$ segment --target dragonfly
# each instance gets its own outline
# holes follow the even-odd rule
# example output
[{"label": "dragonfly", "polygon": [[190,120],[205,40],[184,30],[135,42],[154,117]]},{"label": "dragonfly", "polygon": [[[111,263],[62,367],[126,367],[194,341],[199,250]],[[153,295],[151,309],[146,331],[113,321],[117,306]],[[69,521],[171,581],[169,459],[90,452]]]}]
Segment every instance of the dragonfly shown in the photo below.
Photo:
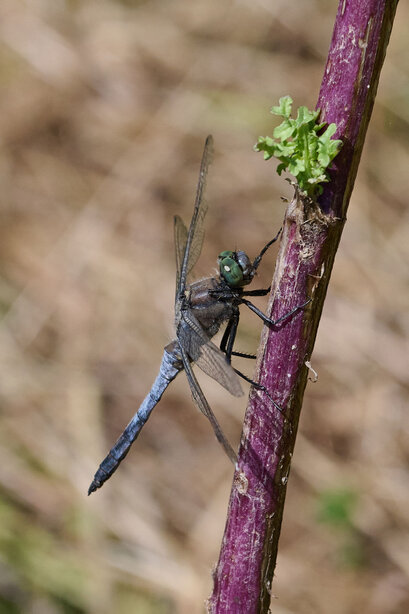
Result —
[{"label": "dragonfly", "polygon": [[[251,283],[266,251],[278,238],[281,231],[265,245],[253,262],[244,251],[223,251],[218,256],[219,275],[189,283],[193,269],[200,255],[204,238],[204,221],[208,207],[204,195],[208,171],[213,149],[213,140],[210,134],[206,140],[202,158],[192,219],[188,230],[179,215],[174,217],[174,234],[176,262],[175,324],[176,338],[165,347],[159,372],[152,387],[137,411],[97,470],[88,491],[89,495],[102,486],[112,475],[126,456],[158,402],[169,385],[181,371],[185,371],[194,402],[211,424],[217,439],[232,462],[237,463],[237,457],[207,401],[194,372],[193,365],[198,367],[236,397],[243,395],[239,377],[266,393],[275,407],[282,411],[265,387],[255,382],[233,367],[231,363],[232,356],[255,358],[252,354],[241,353],[233,350],[240,316],[239,306],[244,305],[251,309],[266,325],[275,326],[289,317],[304,305],[297,307],[276,320],[272,320],[245,297],[252,296],[266,296],[271,288],[246,291],[244,287]],[[211,340],[226,322],[226,326],[219,348]]]}]

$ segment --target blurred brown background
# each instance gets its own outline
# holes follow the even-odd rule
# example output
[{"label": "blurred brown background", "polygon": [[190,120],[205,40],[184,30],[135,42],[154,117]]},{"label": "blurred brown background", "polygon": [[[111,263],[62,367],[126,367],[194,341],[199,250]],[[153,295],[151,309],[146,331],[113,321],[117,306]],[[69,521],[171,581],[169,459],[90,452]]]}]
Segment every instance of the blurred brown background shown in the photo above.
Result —
[{"label": "blurred brown background", "polygon": [[[232,469],[205,420],[194,407],[183,375],[172,385],[121,468],[102,490],[87,499],[86,490],[97,466],[133,414],[156,375],[164,345],[171,339],[174,295],[173,214],[189,221],[205,135],[214,134],[216,150],[209,177],[205,249],[196,271],[200,276],[214,270],[216,255],[223,249],[245,248],[253,257],[280,227],[285,207],[279,196],[291,196],[290,188],[252,148],[258,136],[271,132],[274,121],[268,110],[282,95],[291,94],[295,105],[315,106],[338,3],[334,0],[147,1],[2,0],[0,11],[1,320],[0,325],[0,613],[48,614],[203,613],[224,526]],[[311,364],[319,373],[318,383],[308,384],[288,493],[271,611],[281,614],[405,613],[409,611],[408,346],[408,228],[409,146],[408,5],[400,4],[344,232]],[[208,398],[234,445],[238,445],[245,401],[233,399],[208,378],[200,378]],[[244,314],[237,347],[250,352],[257,347],[261,324],[253,314]],[[276,249],[264,260],[259,285],[271,279]]]}]

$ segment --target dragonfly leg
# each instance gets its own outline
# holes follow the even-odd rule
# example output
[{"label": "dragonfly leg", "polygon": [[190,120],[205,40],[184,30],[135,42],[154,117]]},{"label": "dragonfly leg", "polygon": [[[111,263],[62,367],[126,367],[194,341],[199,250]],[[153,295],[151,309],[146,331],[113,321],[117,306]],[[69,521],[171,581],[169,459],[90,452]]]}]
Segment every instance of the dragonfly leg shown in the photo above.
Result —
[{"label": "dragonfly leg", "polygon": [[232,356],[243,357],[241,358],[251,359],[255,359],[258,357],[254,354],[250,354],[246,353],[232,351]]},{"label": "dragonfly leg", "polygon": [[238,370],[234,369],[235,372],[242,378],[249,383],[258,390],[264,392],[268,397],[276,408],[282,413],[283,413],[283,409],[276,403],[268,391],[265,386],[254,381],[250,378]]},{"label": "dragonfly leg", "polygon": [[226,353],[226,349],[227,345],[231,332],[231,331],[233,324],[233,318],[230,318],[227,325],[225,330],[220,344],[220,348],[223,353]]},{"label": "dragonfly leg", "polygon": [[224,333],[220,346],[221,351],[226,354],[226,359],[230,365],[231,362],[231,358],[233,351],[233,347],[236,336],[239,320],[239,310],[235,307],[233,314],[229,320]]},{"label": "dragonfly leg", "polygon": [[247,306],[257,315],[262,319],[264,323],[273,326],[277,325],[288,318],[299,310],[303,308],[313,300],[310,298],[304,303],[296,307],[276,320],[273,320],[269,318],[259,309],[249,301],[245,299],[242,299],[241,302]]},{"label": "dragonfly leg", "polygon": [[220,344],[220,348],[222,352],[226,354],[226,360],[231,364],[231,357],[234,356],[250,359],[255,359],[257,355],[240,352],[233,351],[233,347],[237,331],[239,320],[240,313],[237,308],[237,311],[229,320],[224,333]]},{"label": "dragonfly leg", "polygon": [[242,292],[242,296],[265,296],[270,292],[271,286],[269,288],[249,291],[244,291]]},{"label": "dragonfly leg", "polygon": [[276,236],[265,245],[259,254],[255,259],[253,263],[253,267],[256,271],[265,253],[272,244],[276,242],[280,235],[282,231],[281,227]]}]

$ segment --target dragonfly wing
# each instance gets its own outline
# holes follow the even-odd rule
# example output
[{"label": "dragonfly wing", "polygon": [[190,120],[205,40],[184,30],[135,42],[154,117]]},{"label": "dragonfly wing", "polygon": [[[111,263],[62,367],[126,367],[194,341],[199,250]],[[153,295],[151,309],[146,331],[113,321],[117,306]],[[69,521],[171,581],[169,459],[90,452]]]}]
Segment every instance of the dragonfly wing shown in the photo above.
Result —
[{"label": "dragonfly wing", "polygon": [[207,343],[201,346],[201,352],[199,357],[196,361],[196,363],[200,369],[219,383],[234,396],[238,397],[243,395],[243,393],[238,376],[226,359],[225,355],[212,341],[208,341]]},{"label": "dragonfly wing", "polygon": [[186,247],[188,231],[184,223],[180,217],[176,215],[174,218],[174,240],[175,244],[176,266],[176,292],[178,293],[179,286],[180,282],[180,274]]},{"label": "dragonfly wing", "polygon": [[[182,295],[186,289],[187,277],[198,260],[201,250],[204,236],[203,223],[207,210],[207,206],[204,200],[204,194],[208,169],[211,160],[213,148],[213,139],[210,134],[206,140],[200,168],[199,177],[193,214],[185,243],[185,247],[178,276],[178,280],[177,295]],[[179,227],[180,231],[180,222],[175,222]],[[180,251],[176,258],[180,257]],[[178,253],[178,247],[176,246],[177,255]]]},{"label": "dragonfly wing", "polygon": [[178,339],[181,346],[185,349],[191,360],[195,362],[201,370],[218,382],[234,396],[240,396],[243,394],[238,376],[226,359],[225,354],[212,342],[191,311],[182,313],[181,321],[178,330]]},{"label": "dragonfly wing", "polygon": [[234,464],[237,462],[237,457],[235,453],[223,432],[202,391],[193,371],[189,357],[186,352],[185,349],[181,348],[181,354],[182,360],[189,384],[194,402],[203,414],[207,417],[211,424],[217,439],[223,447],[227,455]]},{"label": "dragonfly wing", "polygon": [[190,246],[188,261],[187,270],[186,274],[188,278],[195,265],[199,258],[202,249],[204,238],[204,219],[207,212],[208,207],[206,202],[202,199],[196,224],[196,228]]}]

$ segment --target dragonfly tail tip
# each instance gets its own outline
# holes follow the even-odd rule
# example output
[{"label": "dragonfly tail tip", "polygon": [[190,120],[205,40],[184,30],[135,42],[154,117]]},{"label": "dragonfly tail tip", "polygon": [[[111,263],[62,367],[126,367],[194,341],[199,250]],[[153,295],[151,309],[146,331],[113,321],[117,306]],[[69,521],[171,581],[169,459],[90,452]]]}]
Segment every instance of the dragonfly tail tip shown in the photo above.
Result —
[{"label": "dragonfly tail tip", "polygon": [[95,481],[93,481],[90,486],[88,490],[88,496],[90,495],[94,492],[99,488],[99,485],[96,484]]}]

